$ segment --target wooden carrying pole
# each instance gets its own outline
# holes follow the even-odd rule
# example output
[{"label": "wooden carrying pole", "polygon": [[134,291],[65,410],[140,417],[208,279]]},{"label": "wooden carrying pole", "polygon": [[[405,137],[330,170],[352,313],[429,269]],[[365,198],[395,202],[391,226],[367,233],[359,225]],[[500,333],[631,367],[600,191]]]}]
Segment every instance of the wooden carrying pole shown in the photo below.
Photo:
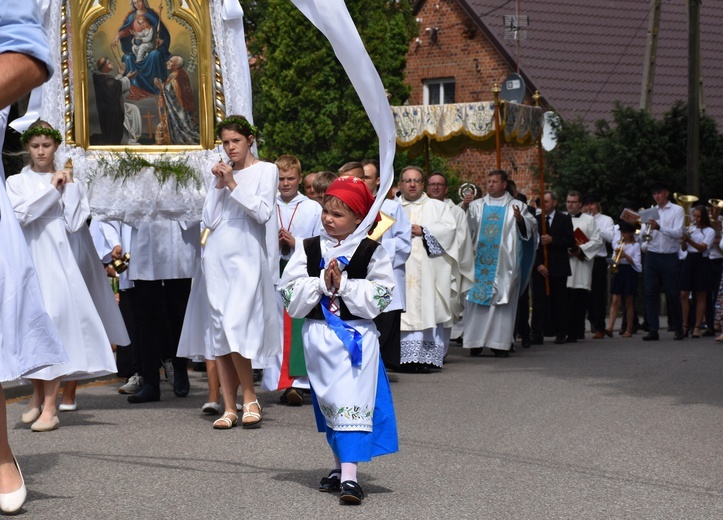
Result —
[{"label": "wooden carrying pole", "polygon": [[494,95],[494,122],[495,128],[496,150],[496,166],[498,170],[501,169],[501,147],[500,124],[500,116],[499,112],[500,104],[500,99],[499,99],[501,90],[498,84],[495,83],[492,91]]}]

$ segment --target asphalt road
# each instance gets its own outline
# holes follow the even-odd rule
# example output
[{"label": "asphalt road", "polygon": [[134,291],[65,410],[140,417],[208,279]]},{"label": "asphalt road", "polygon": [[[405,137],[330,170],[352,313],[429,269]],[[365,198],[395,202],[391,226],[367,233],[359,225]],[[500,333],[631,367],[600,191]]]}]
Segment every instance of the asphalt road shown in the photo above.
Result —
[{"label": "asphalt road", "polygon": [[453,346],[444,370],[430,374],[390,374],[399,424],[400,452],[360,466],[360,482],[368,496],[360,507],[338,505],[338,496],[317,492],[318,481],[332,466],[325,438],[315,431],[310,404],[296,409],[278,404],[278,393],[259,393],[265,411],[262,429],[213,431],[213,418],[199,412],[206,396],[204,374],[191,374],[192,390],[188,398],[176,398],[164,383],[161,403],[130,405],[116,390],[118,382],[100,382],[78,389],[79,411],[61,414],[61,429],[47,433],[33,433],[18,420],[27,400],[15,397],[8,406],[10,438],[30,491],[21,518],[64,519],[246,518],[261,519],[321,518],[430,519],[708,519],[723,518],[723,345],[706,338],[673,342],[671,333],[663,333],[660,342],[647,343],[634,339],[587,340],[573,345],[547,344],[518,352],[508,359],[493,358],[487,351],[480,358],[470,358],[467,351]]}]

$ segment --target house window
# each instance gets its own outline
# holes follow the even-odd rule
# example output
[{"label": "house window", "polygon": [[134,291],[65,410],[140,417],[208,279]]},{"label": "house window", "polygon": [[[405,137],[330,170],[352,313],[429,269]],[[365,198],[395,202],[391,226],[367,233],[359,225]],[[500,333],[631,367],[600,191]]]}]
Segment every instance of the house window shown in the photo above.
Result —
[{"label": "house window", "polygon": [[447,104],[455,103],[455,82],[454,78],[442,78],[440,79],[432,79],[424,81],[424,105]]}]

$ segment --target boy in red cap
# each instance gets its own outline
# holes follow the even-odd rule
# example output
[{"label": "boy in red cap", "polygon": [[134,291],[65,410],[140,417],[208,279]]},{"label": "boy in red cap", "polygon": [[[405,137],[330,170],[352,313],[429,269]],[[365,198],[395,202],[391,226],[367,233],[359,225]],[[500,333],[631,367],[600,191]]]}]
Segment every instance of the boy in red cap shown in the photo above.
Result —
[{"label": "boy in red cap", "polygon": [[304,349],[318,430],[325,433],[334,456],[334,469],[320,481],[320,491],[341,491],[340,502],[359,505],[365,495],[357,482],[357,463],[369,461],[373,457],[398,451],[396,423],[389,384],[379,353],[378,333],[372,320],[390,304],[394,282],[393,269],[387,254],[358,227],[374,203],[374,198],[365,183],[356,177],[341,177],[331,184],[323,198],[322,235],[304,240],[304,247],[298,247],[287,265],[280,283],[280,291],[289,314],[293,317],[307,317],[303,329]]}]

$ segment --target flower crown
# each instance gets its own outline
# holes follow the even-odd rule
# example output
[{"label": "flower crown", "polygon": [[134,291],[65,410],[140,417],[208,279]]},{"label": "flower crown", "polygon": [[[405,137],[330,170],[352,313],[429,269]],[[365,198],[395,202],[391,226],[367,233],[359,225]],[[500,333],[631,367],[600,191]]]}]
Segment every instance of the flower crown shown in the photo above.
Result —
[{"label": "flower crown", "polygon": [[20,141],[22,146],[25,146],[29,140],[36,136],[44,135],[53,138],[55,142],[59,144],[62,143],[62,136],[59,131],[52,128],[41,126],[37,126],[35,127],[31,127],[21,134]]},{"label": "flower crown", "polygon": [[257,136],[258,134],[258,129],[253,125],[246,120],[236,117],[230,117],[222,120],[216,125],[215,130],[216,135],[219,135],[222,129],[232,125],[236,125],[240,128],[248,130],[252,135]]}]

